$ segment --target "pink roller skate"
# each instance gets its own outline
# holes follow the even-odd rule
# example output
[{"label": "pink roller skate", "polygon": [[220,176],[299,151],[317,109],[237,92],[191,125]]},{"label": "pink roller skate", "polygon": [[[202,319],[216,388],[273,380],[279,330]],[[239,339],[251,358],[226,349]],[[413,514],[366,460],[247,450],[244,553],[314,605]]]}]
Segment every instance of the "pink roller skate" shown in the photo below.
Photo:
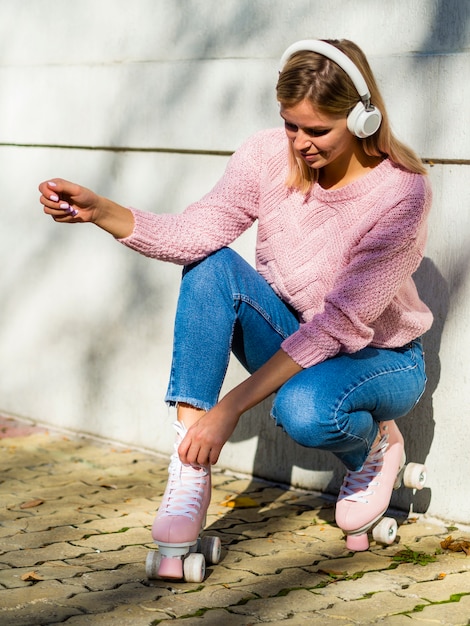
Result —
[{"label": "pink roller skate", "polygon": [[211,492],[211,481],[210,468],[182,464],[178,454],[178,448],[186,433],[186,429],[179,421],[173,425],[178,433],[169,467],[169,480],[161,504],[152,527],[152,537],[160,550],[149,552],[146,563],[146,573],[149,578],[183,579],[189,582],[200,582],[204,579],[206,559],[209,563],[217,563],[220,558],[221,545],[219,537],[205,537],[201,540],[199,536],[205,522],[206,512],[210,502]]},{"label": "pink roller skate", "polygon": [[426,479],[426,468],[422,465],[412,463],[405,465],[406,459],[403,438],[394,421],[380,422],[380,439],[373,446],[365,462],[362,470],[357,472],[348,472],[343,483],[336,506],[336,523],[346,534],[346,546],[353,551],[363,551],[369,548],[368,530],[373,527],[373,538],[378,542],[389,545],[395,541],[398,527],[395,518],[382,518],[389,505],[393,489],[398,489],[404,479],[405,486],[416,489],[423,489]]}]

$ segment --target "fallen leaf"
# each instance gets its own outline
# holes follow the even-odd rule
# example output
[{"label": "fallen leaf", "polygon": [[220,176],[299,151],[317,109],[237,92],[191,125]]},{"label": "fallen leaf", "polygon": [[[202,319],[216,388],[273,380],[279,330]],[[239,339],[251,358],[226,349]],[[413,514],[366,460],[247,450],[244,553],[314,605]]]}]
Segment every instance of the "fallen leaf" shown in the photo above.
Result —
[{"label": "fallen leaf", "polygon": [[242,508],[259,507],[259,503],[255,501],[255,500],[248,496],[231,496],[233,497],[228,496],[225,500],[221,502],[221,505],[232,508]]},{"label": "fallen leaf", "polygon": [[470,541],[462,538],[454,540],[452,536],[448,536],[445,540],[441,541],[441,547],[444,549],[449,550],[453,552],[464,552],[468,557],[470,554]]},{"label": "fallen leaf", "polygon": [[442,580],[446,577],[446,573],[442,572],[438,574],[437,578],[438,580]]},{"label": "fallen leaf", "polygon": [[21,576],[21,580],[28,582],[35,582],[44,580],[44,578],[32,570],[31,572],[26,573]]},{"label": "fallen leaf", "polygon": [[23,509],[34,508],[43,504],[44,500],[39,498],[26,502],[25,502],[20,505],[20,509]]}]

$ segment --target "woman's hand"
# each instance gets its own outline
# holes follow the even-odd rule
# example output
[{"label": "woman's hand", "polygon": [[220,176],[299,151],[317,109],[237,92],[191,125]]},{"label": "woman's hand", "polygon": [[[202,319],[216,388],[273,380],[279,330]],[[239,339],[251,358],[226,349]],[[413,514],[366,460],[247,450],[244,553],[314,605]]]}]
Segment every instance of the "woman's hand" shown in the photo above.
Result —
[{"label": "woman's hand", "polygon": [[241,415],[276,391],[288,380],[293,376],[302,371],[302,367],[292,360],[281,348],[260,368],[252,375],[229,392],[209,411],[202,416],[188,431],[178,450],[181,461],[186,464],[198,464],[203,465],[216,464],[222,448],[233,432]]},{"label": "woman's hand", "polygon": [[39,190],[41,193],[40,201],[44,208],[44,212],[52,217],[55,221],[60,222],[72,223],[79,222],[93,222],[95,213],[98,207],[99,200],[99,196],[90,190],[73,183],[60,179],[53,179],[39,184]]},{"label": "woman's hand", "polygon": [[132,234],[134,227],[134,219],[132,211],[77,184],[58,178],[54,178],[40,184],[38,189],[41,193],[40,201],[44,208],[44,212],[52,217],[56,222],[65,223],[83,223],[90,222],[105,230],[118,239],[125,238]]},{"label": "woman's hand", "polygon": [[239,415],[224,407],[227,403],[222,400],[212,409],[203,415],[194,425],[189,428],[183,441],[180,445],[178,451],[181,461],[185,464],[202,465],[207,466],[217,463],[222,448],[233,432],[239,420]]}]

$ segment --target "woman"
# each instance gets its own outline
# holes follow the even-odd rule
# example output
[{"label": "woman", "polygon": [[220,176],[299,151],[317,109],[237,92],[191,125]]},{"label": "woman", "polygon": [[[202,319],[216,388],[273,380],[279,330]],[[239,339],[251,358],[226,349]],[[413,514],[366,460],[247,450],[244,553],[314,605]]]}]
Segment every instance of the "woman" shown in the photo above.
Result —
[{"label": "woman", "polygon": [[[385,107],[364,53],[351,41],[305,41],[292,45],[282,57],[277,92],[284,129],[265,130],[253,136],[234,154],[223,177],[208,194],[180,215],[158,215],[125,208],[73,183],[56,179],[40,184],[43,209],[58,222],[92,222],[143,255],[185,265],[176,315],[173,361],[166,401],[177,406],[177,436],[168,485],[152,530],[155,541],[178,557],[198,537],[210,498],[210,470],[242,414],[275,392],[272,417],[294,440],[304,446],[332,451],[348,469],[336,508],[337,523],[351,538],[351,549],[367,549],[362,539],[370,526],[387,508],[396,476],[404,462],[404,442],[394,420],[408,413],[422,395],[426,381],[420,336],[431,327],[432,315],[418,295],[411,276],[422,260],[431,193],[420,158],[392,135]],[[256,270],[227,247],[257,219]],[[219,399],[219,395],[231,350],[250,373],[246,380]],[[179,568],[162,566],[161,576],[180,577]]]}]

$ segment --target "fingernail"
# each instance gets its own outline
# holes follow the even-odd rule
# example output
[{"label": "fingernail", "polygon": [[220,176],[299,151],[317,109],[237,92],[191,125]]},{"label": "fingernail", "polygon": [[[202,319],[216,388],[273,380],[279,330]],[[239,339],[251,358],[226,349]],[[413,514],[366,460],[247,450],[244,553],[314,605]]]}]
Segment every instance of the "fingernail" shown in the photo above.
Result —
[{"label": "fingernail", "polygon": [[70,205],[67,203],[61,203],[59,208],[62,209],[70,209]]},{"label": "fingernail", "polygon": [[71,209],[71,215],[74,217],[78,215],[78,210],[74,209]]},{"label": "fingernail", "polygon": [[60,201],[59,200],[59,197],[55,194],[51,194],[49,197],[51,201],[56,202]]},{"label": "fingernail", "polygon": [[57,187],[57,184],[54,182],[50,181],[46,184],[48,184],[48,186],[53,187]]}]

